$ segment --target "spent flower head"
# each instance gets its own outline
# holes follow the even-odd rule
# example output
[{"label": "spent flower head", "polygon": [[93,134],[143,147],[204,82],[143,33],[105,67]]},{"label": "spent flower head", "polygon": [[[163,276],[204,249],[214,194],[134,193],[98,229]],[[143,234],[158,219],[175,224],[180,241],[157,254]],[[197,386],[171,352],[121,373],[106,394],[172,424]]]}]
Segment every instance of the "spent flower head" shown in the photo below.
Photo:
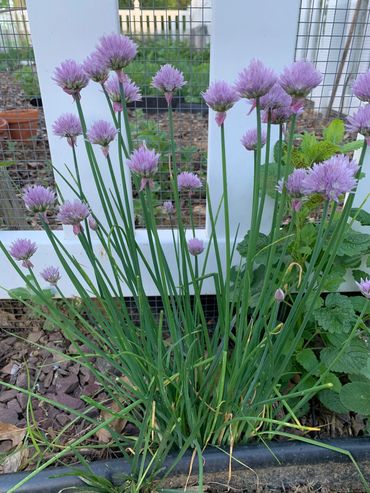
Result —
[{"label": "spent flower head", "polygon": [[363,295],[364,296],[368,299],[370,299],[370,279],[368,278],[363,279],[361,278],[360,282],[356,282],[356,284]]},{"label": "spent flower head", "polygon": [[55,69],[53,79],[66,93],[72,96],[75,100],[80,99],[80,93],[82,89],[88,85],[89,80],[81,64],[78,63],[74,60],[68,59],[63,62]]},{"label": "spent flower head", "polygon": [[357,181],[355,175],[358,170],[358,166],[356,162],[350,160],[348,156],[342,155],[336,155],[322,163],[316,164],[309,170],[302,184],[303,192],[307,195],[316,193],[322,195],[325,199],[339,202],[339,198],[344,194],[349,193],[356,185]]},{"label": "spent flower head", "polygon": [[54,190],[45,187],[40,185],[32,185],[24,189],[23,198],[24,202],[27,209],[34,213],[43,213],[46,219],[46,211],[53,207],[55,203],[56,197]]},{"label": "spent flower head", "polygon": [[189,239],[187,244],[188,246],[188,250],[191,255],[196,256],[200,254],[204,251],[204,243],[203,241],[196,238],[191,238],[193,239]]},{"label": "spent flower head", "polygon": [[98,225],[96,220],[91,214],[88,218],[88,223],[91,230],[96,231],[98,230]]},{"label": "spent flower head", "polygon": [[146,147],[144,142],[139,148],[134,150],[127,161],[128,166],[132,172],[141,178],[140,190],[143,190],[147,185],[152,189],[154,185],[153,178],[154,174],[157,172],[160,155],[153,150]]},{"label": "spent flower head", "polygon": [[202,183],[200,179],[197,174],[185,171],[185,172],[180,173],[177,178],[178,189],[181,190],[186,190],[190,192],[190,191],[201,188],[202,187]]},{"label": "spent flower head", "polygon": [[85,59],[82,66],[88,78],[95,82],[103,84],[108,78],[109,74],[109,69],[107,65],[107,62],[102,60],[98,53],[95,51]]},{"label": "spent flower head", "polygon": [[321,83],[323,77],[321,73],[316,69],[312,63],[304,60],[295,62],[289,66],[284,68],[279,80],[280,84],[285,91],[295,99],[303,99],[316,87]]},{"label": "spent flower head", "polygon": [[128,37],[124,35],[114,33],[112,34],[101,37],[98,45],[96,51],[101,61],[111,70],[115,71],[120,79],[123,76],[122,69],[126,67],[135,57],[137,53],[137,44]]},{"label": "spent flower head", "polygon": [[352,90],[354,95],[360,100],[366,102],[370,102],[370,71],[366,72],[368,73],[358,75],[352,86]]},{"label": "spent flower head", "polygon": [[49,266],[44,269],[40,274],[42,278],[52,286],[56,286],[58,282],[61,278],[61,275],[58,267],[53,266]]},{"label": "spent flower head", "polygon": [[233,107],[233,105],[240,99],[236,91],[231,85],[224,81],[216,81],[211,83],[207,90],[202,94],[203,98],[207,104],[210,108],[217,112],[216,117],[216,121],[219,126],[222,125],[226,117],[226,112]]},{"label": "spent flower head", "polygon": [[235,86],[238,93],[241,98],[252,99],[260,98],[269,92],[277,80],[277,76],[272,69],[266,67],[260,60],[252,59],[248,67],[243,69],[239,74]]},{"label": "spent flower head", "polygon": [[83,226],[82,228],[81,222],[89,216],[90,212],[88,206],[84,203],[77,199],[71,201],[66,201],[60,206],[59,211],[57,218],[63,225],[73,225],[73,232],[76,236],[83,231]]},{"label": "spent flower head", "polygon": [[60,116],[53,124],[52,128],[55,135],[60,136],[58,137],[66,138],[68,143],[72,147],[76,145],[76,140],[79,135],[82,135],[82,129],[81,124],[79,119],[76,115],[69,113],[65,113]]},{"label": "spent flower head", "polygon": [[[248,130],[243,136],[241,140],[242,145],[248,150],[257,150],[258,146],[258,137],[257,130],[255,127],[254,129]],[[261,148],[266,144],[266,140],[267,136],[265,131],[261,131],[261,140],[260,144]]]},{"label": "spent flower head", "polygon": [[152,79],[151,85],[155,88],[160,90],[164,92],[166,99],[168,104],[171,104],[173,93],[187,83],[184,79],[184,77],[182,72],[169,64],[164,64],[159,70]]},{"label": "spent flower head", "polygon": [[115,138],[117,131],[115,127],[110,123],[106,121],[102,120],[98,120],[91,126],[87,134],[88,139],[92,144],[96,144],[101,146],[104,156],[107,157],[109,153],[109,145]]},{"label": "spent flower head", "polygon": [[370,144],[370,104],[368,104],[362,107],[361,107],[351,116],[347,116],[347,123],[346,127],[347,131],[355,133],[359,133],[364,136],[367,141],[368,145]]},{"label": "spent flower head", "polygon": [[172,202],[173,201],[164,201],[163,204],[163,208],[165,212],[169,215],[170,215],[174,214],[175,210],[174,206]]},{"label": "spent flower head", "polygon": [[9,251],[10,255],[18,261],[22,261],[22,266],[26,268],[32,268],[33,265],[30,259],[35,253],[37,249],[36,243],[35,243],[28,239],[16,239],[11,245]]}]

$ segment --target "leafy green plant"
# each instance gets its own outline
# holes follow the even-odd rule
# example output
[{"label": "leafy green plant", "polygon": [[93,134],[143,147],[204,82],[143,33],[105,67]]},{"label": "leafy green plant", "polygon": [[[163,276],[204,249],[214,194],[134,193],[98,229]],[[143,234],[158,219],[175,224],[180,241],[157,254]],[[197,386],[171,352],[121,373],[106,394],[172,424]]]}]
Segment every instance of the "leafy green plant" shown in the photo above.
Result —
[{"label": "leafy green plant", "polygon": [[24,92],[29,98],[31,97],[40,96],[40,90],[37,76],[36,72],[34,68],[30,66],[23,66],[15,72],[15,78],[20,84]]}]

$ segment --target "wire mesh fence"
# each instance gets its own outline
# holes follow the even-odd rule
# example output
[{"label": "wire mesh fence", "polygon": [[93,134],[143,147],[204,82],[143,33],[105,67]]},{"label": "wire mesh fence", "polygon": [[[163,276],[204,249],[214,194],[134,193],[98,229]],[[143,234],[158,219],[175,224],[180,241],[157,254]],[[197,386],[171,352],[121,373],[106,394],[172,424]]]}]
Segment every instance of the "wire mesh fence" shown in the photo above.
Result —
[{"label": "wire mesh fence", "polygon": [[[23,188],[29,184],[36,183],[48,186],[54,183],[47,136],[33,51],[26,8],[22,2],[13,2],[3,1],[0,5],[0,162],[0,228],[8,230],[18,229],[23,230],[32,229],[38,226],[24,208],[21,196]],[[55,221],[51,218],[52,227],[56,226]]]},{"label": "wire mesh fence", "polygon": [[352,96],[351,86],[358,74],[366,72],[370,65],[370,23],[369,0],[301,0],[301,5],[296,47],[296,59],[306,59],[313,62],[324,76],[322,84],[312,92],[311,99],[316,111],[313,115],[318,121],[317,125],[323,125],[329,120],[335,118],[341,118],[350,114],[359,106],[359,101]]}]

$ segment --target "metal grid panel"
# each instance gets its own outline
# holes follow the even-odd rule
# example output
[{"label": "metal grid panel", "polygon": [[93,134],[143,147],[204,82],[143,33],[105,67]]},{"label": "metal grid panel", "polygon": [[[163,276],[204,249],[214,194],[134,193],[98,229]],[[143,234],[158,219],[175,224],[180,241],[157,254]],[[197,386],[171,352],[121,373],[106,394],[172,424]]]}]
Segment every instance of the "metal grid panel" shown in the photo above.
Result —
[{"label": "metal grid panel", "polygon": [[[161,206],[165,200],[171,199],[171,193],[169,163],[169,148],[167,116],[165,99],[150,85],[152,77],[162,64],[169,63],[180,69],[184,74],[187,84],[174,98],[175,113],[174,117],[177,146],[177,161],[180,171],[192,171],[198,173],[205,184],[206,172],[208,129],[208,109],[202,100],[200,93],[207,88],[209,81],[209,46],[211,31],[211,6],[209,0],[146,0],[131,2],[127,1],[120,2],[120,23],[122,32],[134,38],[140,47],[137,59],[127,69],[128,75],[140,86],[143,96],[143,102],[136,105],[131,114],[135,129],[134,133],[136,144],[146,140],[147,145],[155,148],[162,154],[162,159],[156,192],[157,216],[160,227],[168,227],[169,222]],[[205,186],[192,196],[195,227],[205,227]],[[135,194],[136,225],[143,227],[143,221]],[[189,223],[188,202],[185,197],[182,203],[184,216]]]},{"label": "metal grid panel", "polygon": [[359,73],[364,73],[369,69],[370,61],[370,23],[369,0],[301,0],[301,5],[296,48],[296,59],[306,59],[312,61],[324,76],[323,83],[313,91],[311,98],[322,119],[322,123],[327,120],[338,117],[344,117],[353,112],[359,106],[360,102],[352,96],[351,87],[354,80]]},{"label": "metal grid panel", "polygon": [[[46,186],[53,185],[54,181],[50,160],[50,156],[46,130],[39,89],[35,63],[29,31],[27,12],[22,3],[14,1],[0,8],[0,116],[8,121],[8,127],[0,134],[0,160],[2,164],[0,171],[0,227],[7,230],[20,229],[32,229],[39,227],[30,215],[25,211],[21,197],[22,189],[29,184],[38,183]],[[9,114],[7,110],[15,110],[25,112],[18,123],[14,120],[15,114]],[[57,227],[54,217],[50,217],[51,227]]]}]

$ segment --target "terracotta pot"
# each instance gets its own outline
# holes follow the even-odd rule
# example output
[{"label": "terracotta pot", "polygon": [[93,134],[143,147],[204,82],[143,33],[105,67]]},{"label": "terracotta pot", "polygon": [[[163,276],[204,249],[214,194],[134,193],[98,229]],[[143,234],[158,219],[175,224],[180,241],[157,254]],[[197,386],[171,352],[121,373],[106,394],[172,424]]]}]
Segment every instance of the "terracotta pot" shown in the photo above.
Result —
[{"label": "terracotta pot", "polygon": [[0,118],[0,140],[4,139],[8,134],[9,129],[7,120]]},{"label": "terracotta pot", "polygon": [[0,118],[4,119],[8,122],[10,138],[13,140],[28,140],[37,134],[39,117],[39,109],[22,109],[20,110],[11,110],[0,112]]}]

